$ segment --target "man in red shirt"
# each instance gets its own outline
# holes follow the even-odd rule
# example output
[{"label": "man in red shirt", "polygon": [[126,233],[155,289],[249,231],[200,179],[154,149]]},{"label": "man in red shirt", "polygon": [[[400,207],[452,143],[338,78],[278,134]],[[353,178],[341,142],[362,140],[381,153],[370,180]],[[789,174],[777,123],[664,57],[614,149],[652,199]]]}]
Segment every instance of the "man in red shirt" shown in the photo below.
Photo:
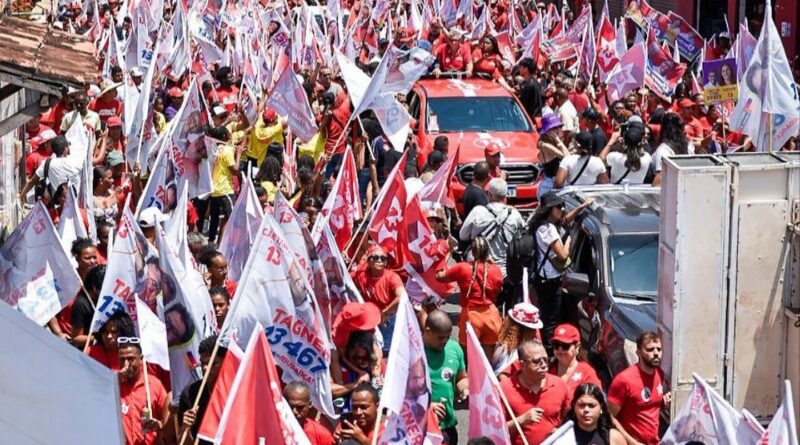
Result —
[{"label": "man in red shirt", "polygon": [[144,376],[142,351],[139,337],[119,337],[117,340],[120,369],[119,374],[121,402],[122,425],[127,445],[149,445],[157,443],[162,430],[169,416],[169,406],[168,393],[158,379],[154,378],[148,379],[150,405],[148,409],[148,399]]},{"label": "man in red shirt", "polygon": [[343,90],[337,94],[328,91],[323,94],[323,102],[324,108],[319,128],[324,130],[325,142],[324,155],[330,158],[325,173],[325,179],[330,178],[335,170],[345,150],[346,144],[346,135],[344,134],[351,115],[349,95]]},{"label": "man in red shirt", "polygon": [[30,178],[36,171],[41,163],[46,159],[52,156],[52,151],[50,141],[57,137],[57,134],[52,130],[48,128],[36,136],[30,139],[31,152],[26,155],[25,166],[26,175]]},{"label": "man in red shirt", "polygon": [[298,422],[312,445],[333,445],[333,436],[331,432],[321,424],[308,416],[311,407],[310,392],[308,385],[304,382],[298,381],[288,383],[284,390],[284,396]]},{"label": "man in red shirt", "polygon": [[47,130],[52,131],[52,128],[48,126],[41,123],[41,119],[42,115],[37,115],[39,116],[35,116],[25,123],[25,136],[26,140],[30,140],[38,136],[43,132]]},{"label": "man in red shirt", "polygon": [[471,53],[469,46],[464,44],[462,34],[456,30],[452,30],[448,36],[448,40],[446,44],[442,44],[434,49],[433,55],[436,59],[435,67],[432,73],[437,77],[443,72],[453,71],[458,72],[464,72],[468,77],[472,75],[473,66]]},{"label": "man in red shirt", "polygon": [[[561,378],[548,373],[548,356],[543,344],[535,340],[529,340],[520,344],[518,350],[520,369],[508,379],[503,380],[500,385],[519,424],[529,444],[540,444],[556,429],[561,425],[563,419],[570,407],[570,397],[567,393],[567,386]],[[506,412],[508,428],[514,445],[519,445],[523,443],[514,423]]]},{"label": "man in red shirt", "polygon": [[362,264],[357,270],[351,273],[353,280],[365,301],[374,303],[381,311],[381,323],[379,327],[384,340],[383,349],[387,354],[391,344],[396,313],[400,298],[406,293],[402,280],[398,274],[386,268],[388,260],[387,253],[379,246],[375,245],[370,247],[366,254],[367,260],[366,264]]},{"label": "man in red shirt", "polygon": [[233,74],[230,68],[225,65],[217,70],[215,78],[219,82],[220,86],[216,90],[218,100],[229,113],[234,111],[237,106],[239,97],[239,89],[234,84],[234,79]]},{"label": "man in red shirt", "polygon": [[615,427],[620,430],[628,443],[642,443],[648,445],[655,445],[659,443],[659,414],[662,407],[667,407],[670,402],[670,395],[663,387],[664,375],[660,368],[662,351],[661,339],[656,332],[644,332],[637,340],[638,363],[631,366],[617,375],[612,382],[608,391],[608,408],[615,421]]},{"label": "man in red shirt", "polygon": [[492,141],[487,144],[485,151],[485,159],[490,169],[489,174],[489,178],[499,178],[505,180],[507,179],[507,173],[499,168],[502,160],[501,147],[497,142]]}]

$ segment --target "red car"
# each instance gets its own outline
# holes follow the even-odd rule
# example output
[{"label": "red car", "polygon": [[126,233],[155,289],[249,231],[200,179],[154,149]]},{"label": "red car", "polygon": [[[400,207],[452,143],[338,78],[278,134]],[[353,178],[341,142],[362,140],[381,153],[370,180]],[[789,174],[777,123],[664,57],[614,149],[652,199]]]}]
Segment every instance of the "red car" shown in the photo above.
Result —
[{"label": "red car", "polygon": [[432,150],[435,138],[443,134],[448,138],[451,152],[460,144],[461,148],[453,188],[459,212],[463,212],[462,199],[466,185],[472,180],[474,163],[485,159],[484,150],[489,143],[494,142],[501,146],[501,167],[508,175],[508,203],[520,209],[530,209],[536,206],[539,174],[538,161],[538,135],[532,122],[516,96],[497,83],[482,79],[422,79],[416,83],[407,98],[411,115],[417,122],[416,134],[418,143],[420,169]]}]

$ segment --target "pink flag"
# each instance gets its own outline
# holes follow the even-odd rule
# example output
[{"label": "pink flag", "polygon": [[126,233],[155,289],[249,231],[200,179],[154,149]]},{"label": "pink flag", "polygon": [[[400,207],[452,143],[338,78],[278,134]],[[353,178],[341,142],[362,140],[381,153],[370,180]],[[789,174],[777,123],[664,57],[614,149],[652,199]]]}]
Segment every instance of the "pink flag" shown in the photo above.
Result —
[{"label": "pink flag", "polygon": [[469,398],[469,437],[486,436],[497,444],[511,443],[505,419],[504,410],[500,397],[499,383],[477,338],[471,323],[467,322],[466,326],[467,334],[467,356],[470,397]]},{"label": "pink flag", "polygon": [[435,202],[441,204],[445,207],[453,207],[454,204],[448,196],[448,193],[453,176],[458,163],[460,148],[460,144],[444,164],[439,168],[428,183],[419,191],[418,196],[421,201]]},{"label": "pink flag", "polygon": [[268,439],[269,444],[290,445],[311,445],[309,441],[282,395],[280,382],[271,350],[262,326],[258,323],[253,331],[231,387],[215,436],[215,443],[228,444],[240,443],[254,444],[259,443],[259,439]]},{"label": "pink flag", "polygon": [[297,135],[300,139],[306,142],[310,140],[318,130],[316,124],[306,93],[294,72],[290,67],[286,67],[278,79],[273,89],[270,93],[266,103],[270,107],[274,109],[278,114],[288,117],[288,123],[293,133]]},{"label": "pink flag", "polygon": [[619,61],[619,56],[617,52],[616,37],[616,31],[607,16],[602,16],[601,23],[597,37],[597,47],[598,51],[596,61],[601,81],[605,81],[616,65]]},{"label": "pink flag", "polygon": [[263,217],[263,210],[257,197],[251,180],[245,174],[245,180],[241,191],[237,199],[221,238],[219,249],[228,261],[228,278],[235,282],[238,282],[243,270]]},{"label": "pink flag", "polygon": [[80,288],[80,279],[67,254],[61,247],[56,232],[46,208],[40,201],[0,247],[0,299],[24,314],[39,325],[44,325],[75,297]]},{"label": "pink flag", "polygon": [[446,241],[437,239],[427,221],[426,215],[423,210],[417,194],[410,199],[405,211],[404,223],[399,237],[403,261],[406,270],[409,274],[409,279],[406,286],[407,293],[412,300],[418,303],[424,303],[430,298],[443,299],[454,289],[447,283],[440,283],[435,277],[435,271],[443,267],[449,248]]},{"label": "pink flag", "polygon": [[338,177],[320,213],[323,217],[321,223],[329,224],[339,248],[343,250],[353,235],[354,223],[363,217],[357,179],[357,174],[352,150],[348,148],[343,157]]},{"label": "pink flag", "polygon": [[621,58],[615,70],[609,75],[607,83],[610,101],[619,100],[625,96],[628,92],[635,90],[641,87],[644,81],[646,52],[644,44],[638,44],[629,49]]}]

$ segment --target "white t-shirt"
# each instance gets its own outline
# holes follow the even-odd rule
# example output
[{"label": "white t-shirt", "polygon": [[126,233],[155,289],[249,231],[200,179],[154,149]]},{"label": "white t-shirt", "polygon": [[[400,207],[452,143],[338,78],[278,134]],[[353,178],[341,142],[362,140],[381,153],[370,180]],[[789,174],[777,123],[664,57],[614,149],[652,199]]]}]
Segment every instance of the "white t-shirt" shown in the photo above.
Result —
[{"label": "white t-shirt", "polygon": [[560,118],[564,125],[562,131],[575,132],[579,131],[579,118],[577,110],[571,102],[567,100],[558,108],[557,112]]},{"label": "white t-shirt", "polygon": [[[58,157],[52,156],[51,159],[48,172],[48,183],[52,191],[57,189],[63,183],[68,182],[73,186],[78,187],[80,182],[80,175],[83,165],[71,157]],[[35,173],[40,179],[44,179],[44,171],[46,160],[40,163]]]},{"label": "white t-shirt", "polygon": [[[560,240],[560,236],[557,229],[554,224],[550,223],[540,225],[536,232],[536,239],[539,261],[541,261],[544,254],[548,251],[548,247],[556,240]],[[562,274],[556,270],[550,260],[556,255],[551,248],[547,260],[543,266],[540,262],[536,264],[537,270],[533,271],[534,275],[540,270],[540,276],[545,279],[551,279],[559,277]]]},{"label": "white t-shirt", "polygon": [[595,156],[590,156],[588,164],[576,182],[573,185],[572,182],[581,170],[586,161],[586,157],[582,157],[576,154],[572,154],[563,158],[560,164],[560,168],[567,170],[568,174],[564,186],[575,185],[591,185],[596,184],[598,175],[606,172],[606,167],[602,160]]},{"label": "white t-shirt", "polygon": [[[610,184],[616,184],[619,180],[628,170],[625,164],[627,157],[626,153],[616,152],[610,152],[605,160],[611,168],[610,177]],[[640,157],[641,165],[638,171],[631,170],[624,179],[632,184],[642,184],[647,174],[649,168],[652,161],[652,157],[649,153],[646,152]]]},{"label": "white t-shirt", "polygon": [[[657,148],[653,154],[652,160],[654,167],[654,171],[657,173],[662,171],[663,162],[663,158],[666,157],[675,156],[675,152],[670,146],[665,143],[661,143]],[[695,154],[695,148],[693,144],[689,143],[687,149],[688,154]]]}]

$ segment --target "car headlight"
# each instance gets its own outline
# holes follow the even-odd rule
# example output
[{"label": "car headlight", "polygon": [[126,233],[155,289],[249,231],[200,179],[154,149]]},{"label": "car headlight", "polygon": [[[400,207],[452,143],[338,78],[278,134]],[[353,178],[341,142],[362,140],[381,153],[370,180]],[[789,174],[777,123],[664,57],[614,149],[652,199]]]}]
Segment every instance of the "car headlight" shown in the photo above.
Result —
[{"label": "car headlight", "polygon": [[632,365],[638,363],[637,346],[636,342],[624,338],[624,344],[623,348],[626,360],[628,365]]}]

